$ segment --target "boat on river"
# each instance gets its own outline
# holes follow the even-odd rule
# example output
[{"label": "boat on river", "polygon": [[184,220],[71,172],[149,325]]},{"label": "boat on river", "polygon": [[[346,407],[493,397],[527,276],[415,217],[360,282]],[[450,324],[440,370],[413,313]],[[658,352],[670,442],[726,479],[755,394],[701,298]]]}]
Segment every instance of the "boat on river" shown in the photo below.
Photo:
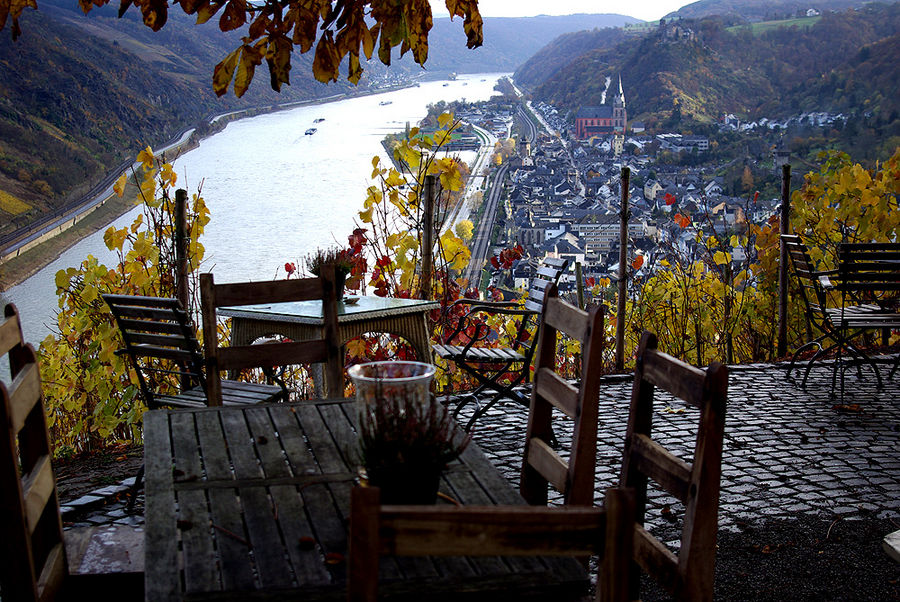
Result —
[{"label": "boat on river", "polygon": [[306,136],[307,135],[312,135],[316,133],[317,132],[317,128],[310,128],[305,131]]},{"label": "boat on river", "polygon": [[320,123],[324,121],[326,119],[319,117],[321,118],[316,118],[314,121],[314,123]]}]

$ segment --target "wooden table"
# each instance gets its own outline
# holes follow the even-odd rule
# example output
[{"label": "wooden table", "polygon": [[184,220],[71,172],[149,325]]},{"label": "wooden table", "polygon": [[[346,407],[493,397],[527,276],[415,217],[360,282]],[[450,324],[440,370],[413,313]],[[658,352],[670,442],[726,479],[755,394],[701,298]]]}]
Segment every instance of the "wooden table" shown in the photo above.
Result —
[{"label": "wooden table", "polygon": [[[440,306],[434,301],[363,296],[354,305],[342,301],[338,303],[338,332],[341,345],[366,333],[388,333],[402,337],[413,346],[420,361],[430,362],[430,338],[426,320],[428,312]],[[262,337],[280,335],[296,340],[305,340],[319,337],[323,323],[321,302],[317,301],[266,304],[219,309],[219,315],[233,318],[232,333],[232,344],[239,345],[250,344]]]},{"label": "wooden table", "polygon": [[[216,599],[341,600],[345,597],[347,538],[350,493],[356,477],[355,444],[355,401],[340,400],[148,412],[144,418],[146,481],[146,600],[155,601]],[[525,593],[539,599],[571,598],[587,591],[588,579],[584,568],[573,558],[387,558],[382,560],[380,594],[395,600],[523,599]],[[458,461],[454,462],[442,480],[441,491],[466,504],[523,503],[520,497],[473,443]]]}]

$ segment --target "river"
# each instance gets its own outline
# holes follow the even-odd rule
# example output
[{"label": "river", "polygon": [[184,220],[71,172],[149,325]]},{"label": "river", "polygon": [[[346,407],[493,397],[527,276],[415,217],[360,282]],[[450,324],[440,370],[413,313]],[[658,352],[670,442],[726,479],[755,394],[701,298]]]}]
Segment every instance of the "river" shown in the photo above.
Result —
[{"label": "river", "polygon": [[[236,121],[174,161],[179,186],[193,193],[202,181],[202,194],[212,214],[202,239],[207,253],[201,271],[214,271],[219,282],[273,279],[288,261],[299,262],[318,247],[346,243],[370,182],[373,155],[386,156],[380,142],[386,134],[403,130],[408,122],[414,126],[425,116],[428,105],[443,100],[485,100],[495,94],[493,87],[503,74],[460,75],[456,81],[423,82],[418,87],[297,108]],[[54,281],[57,270],[79,265],[89,253],[111,266],[116,257],[104,247],[101,230],[76,244],[30,278],[4,292],[2,302],[14,302],[21,313],[25,339],[36,345],[48,333],[58,307]],[[113,222],[119,227],[132,222],[138,208]],[[318,131],[311,135],[304,134],[312,126]]]}]

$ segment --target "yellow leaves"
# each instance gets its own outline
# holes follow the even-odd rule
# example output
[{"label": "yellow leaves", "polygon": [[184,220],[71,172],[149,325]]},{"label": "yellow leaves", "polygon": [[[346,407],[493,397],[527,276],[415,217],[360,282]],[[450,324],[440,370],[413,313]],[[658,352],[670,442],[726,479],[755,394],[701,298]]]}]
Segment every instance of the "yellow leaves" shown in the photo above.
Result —
[{"label": "yellow leaves", "polygon": [[145,178],[140,186],[140,192],[145,202],[151,202],[155,199],[157,183],[155,179],[156,174],[155,170],[151,170],[145,173]]},{"label": "yellow leaves", "polygon": [[217,96],[221,96],[225,94],[232,79],[240,57],[241,46],[227,55],[220,63],[215,66],[213,74],[213,89]]},{"label": "yellow leaves", "polygon": [[438,121],[440,128],[446,128],[449,124],[453,122],[453,114],[450,112],[444,112],[438,116]]},{"label": "yellow leaves", "polygon": [[117,230],[112,226],[105,231],[103,239],[106,246],[109,250],[115,250],[122,251],[122,247],[128,235],[128,231],[124,229]]},{"label": "yellow leaves", "polygon": [[159,175],[162,181],[162,185],[165,187],[169,187],[174,186],[177,180],[177,175],[174,171],[172,166],[170,163],[166,163],[161,166]]},{"label": "yellow leaves", "polygon": [[729,263],[730,259],[730,254],[726,253],[722,251],[718,251],[714,253],[713,259],[715,264],[720,265],[725,265]]},{"label": "yellow leaves", "polygon": [[117,180],[113,187],[115,194],[120,198],[122,198],[124,194],[124,189],[127,182],[127,175],[123,173]]},{"label": "yellow leaves", "polygon": [[455,159],[451,157],[435,159],[432,165],[431,172],[440,174],[441,185],[444,190],[457,191],[461,189],[462,185],[462,175],[459,162]]},{"label": "yellow leaves", "polygon": [[463,220],[456,224],[455,231],[458,236],[464,241],[470,241],[474,233],[474,227],[473,223],[469,220]]},{"label": "yellow leaves", "polygon": [[440,239],[444,259],[453,270],[462,270],[467,266],[471,258],[471,252],[468,248],[463,240],[454,235],[452,231],[446,230]]},{"label": "yellow leaves", "polygon": [[151,147],[148,146],[140,152],[137,157],[137,162],[141,163],[144,170],[151,170],[154,166],[154,162],[155,158]]}]

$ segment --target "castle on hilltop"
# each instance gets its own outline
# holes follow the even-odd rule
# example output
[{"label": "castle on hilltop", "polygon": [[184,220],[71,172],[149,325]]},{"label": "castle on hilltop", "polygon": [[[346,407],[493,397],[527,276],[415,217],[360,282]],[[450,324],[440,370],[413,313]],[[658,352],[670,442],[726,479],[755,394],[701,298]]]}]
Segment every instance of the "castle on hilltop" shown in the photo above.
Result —
[{"label": "castle on hilltop", "polygon": [[583,140],[596,136],[605,136],[617,134],[624,135],[627,122],[627,116],[624,93],[622,88],[621,75],[618,79],[618,91],[613,100],[612,106],[608,105],[582,107],[578,112],[575,118],[575,138]]}]

